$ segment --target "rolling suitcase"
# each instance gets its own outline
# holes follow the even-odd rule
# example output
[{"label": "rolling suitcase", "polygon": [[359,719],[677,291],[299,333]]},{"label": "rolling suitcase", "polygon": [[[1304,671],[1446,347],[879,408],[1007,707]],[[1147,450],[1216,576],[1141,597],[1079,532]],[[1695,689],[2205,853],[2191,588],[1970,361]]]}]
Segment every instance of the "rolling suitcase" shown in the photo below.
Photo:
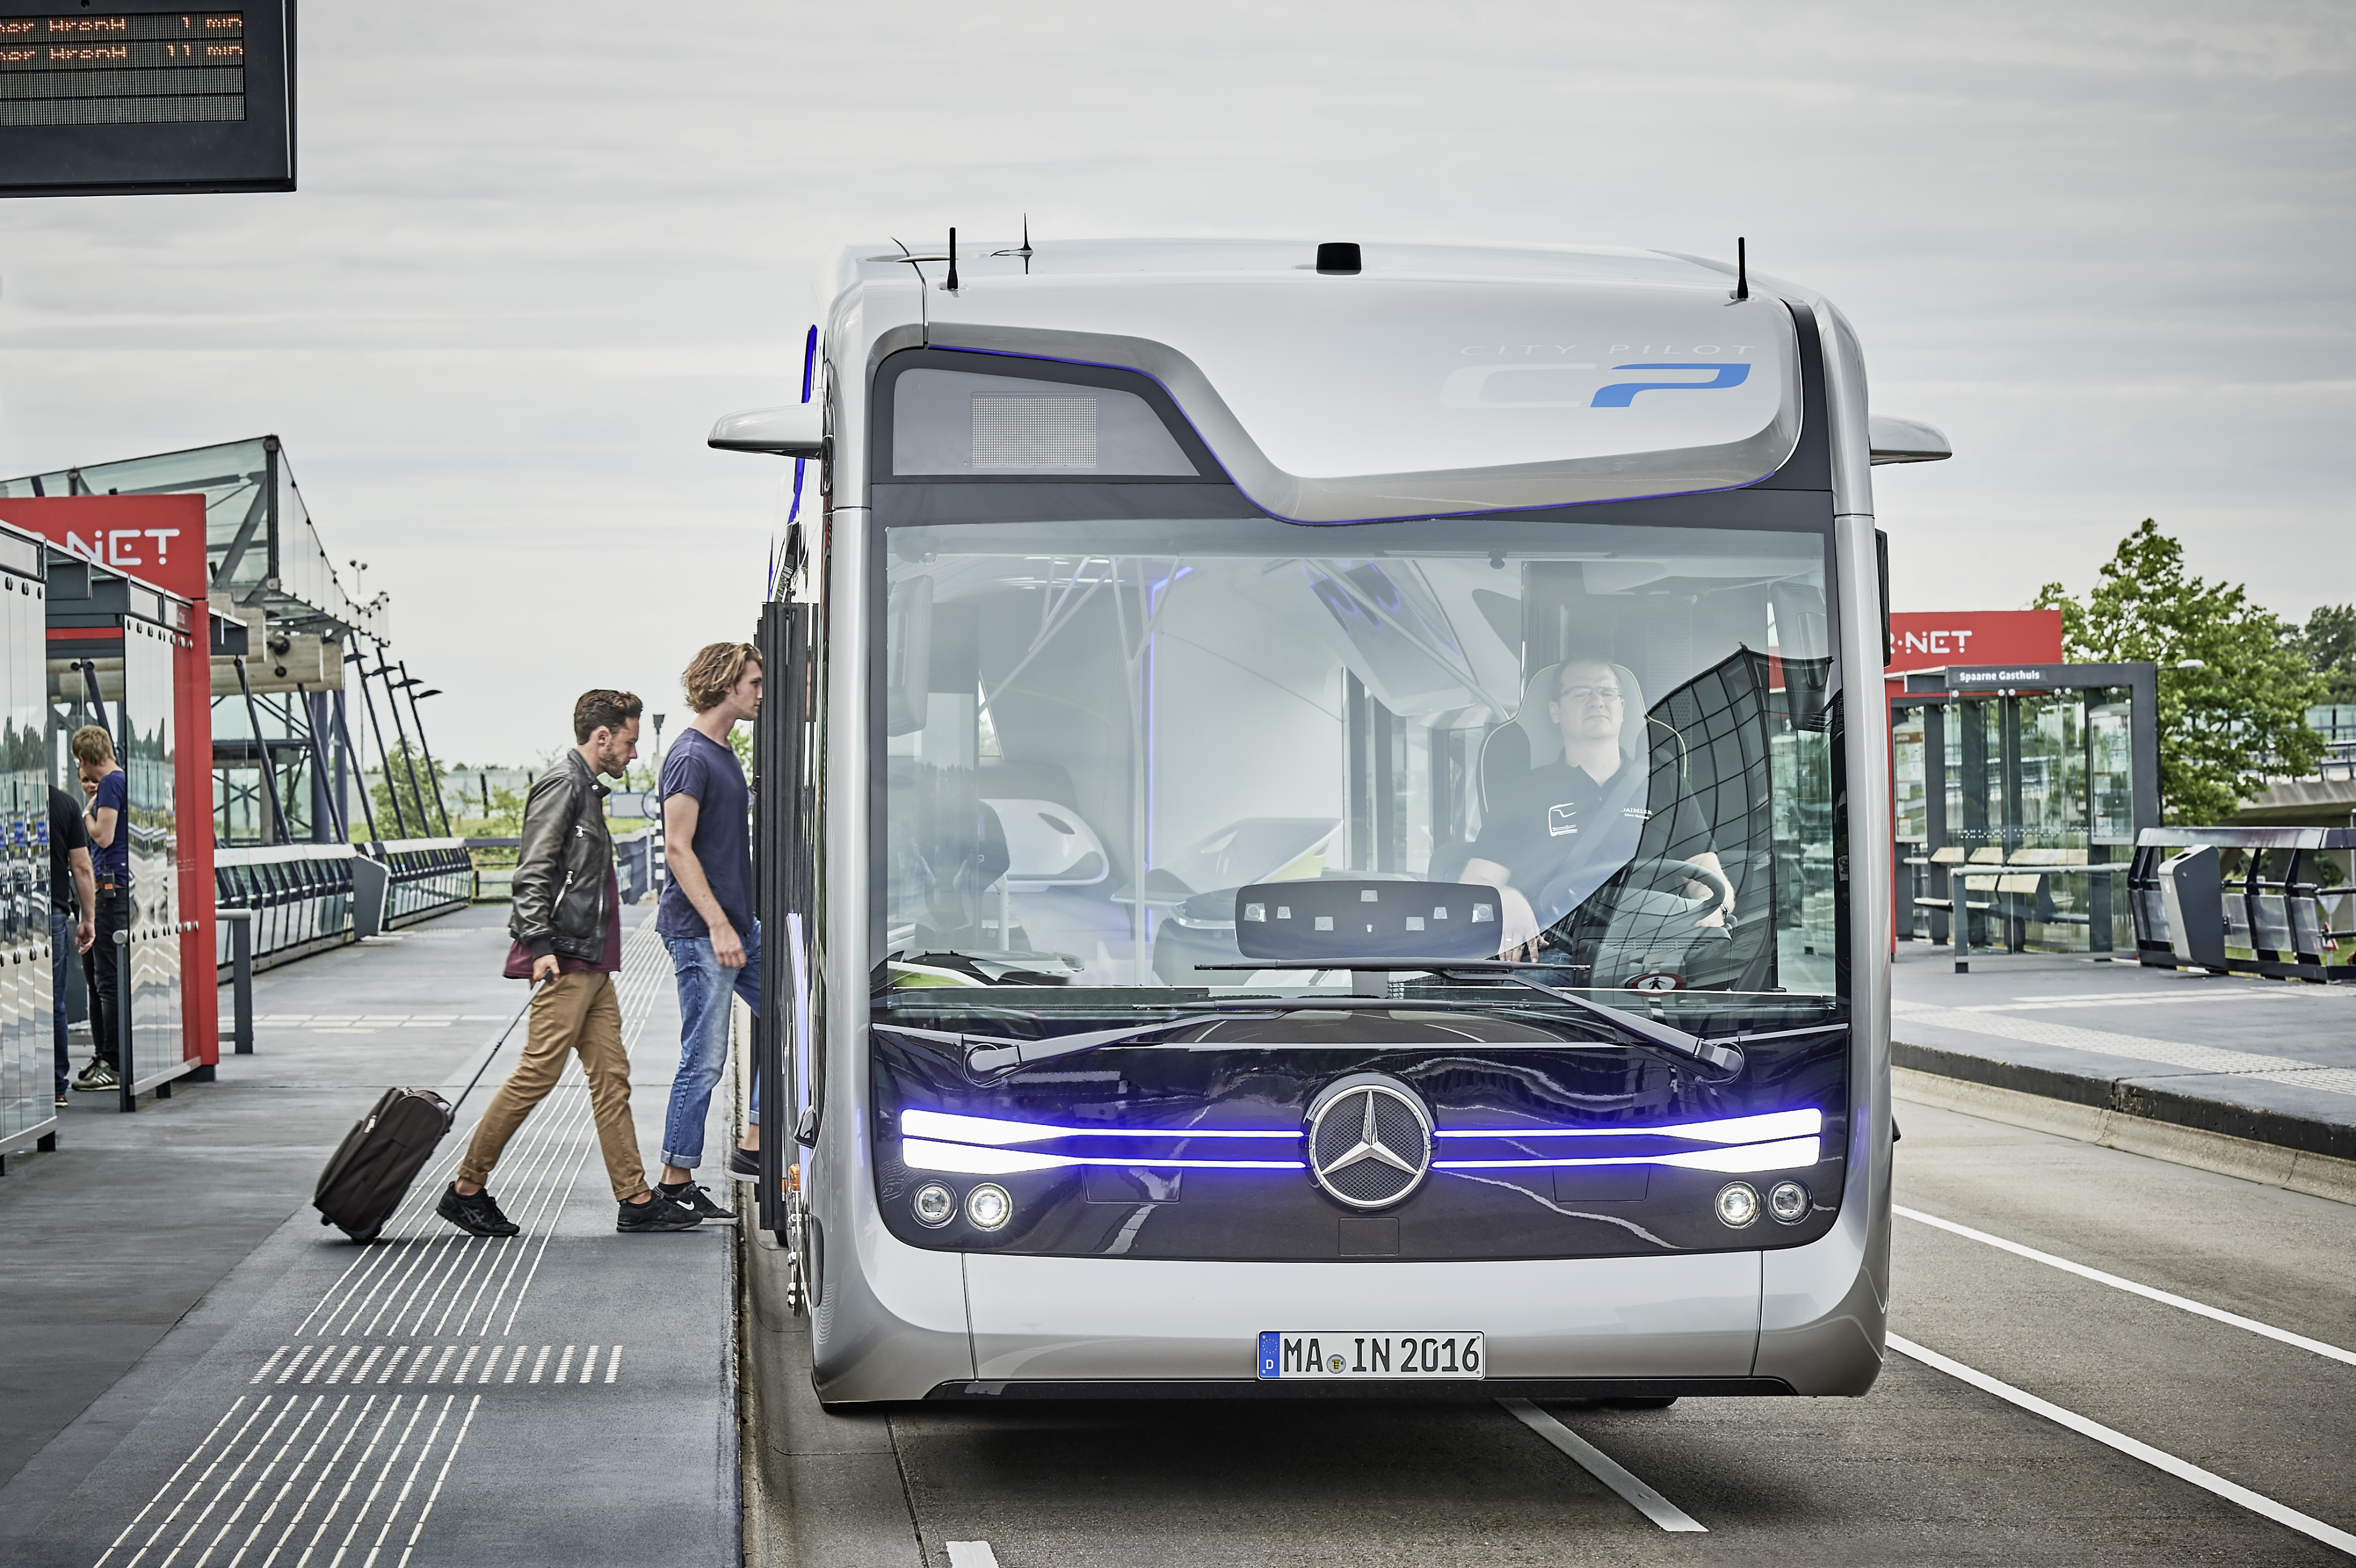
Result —
[{"label": "rolling suitcase", "polygon": [[356,1243],[374,1240],[454,1122],[456,1112],[530,1007],[530,1000],[509,1024],[456,1102],[448,1102],[428,1089],[390,1088],[344,1138],[324,1169],[315,1190],[314,1205],[321,1213],[321,1224],[340,1227]]}]

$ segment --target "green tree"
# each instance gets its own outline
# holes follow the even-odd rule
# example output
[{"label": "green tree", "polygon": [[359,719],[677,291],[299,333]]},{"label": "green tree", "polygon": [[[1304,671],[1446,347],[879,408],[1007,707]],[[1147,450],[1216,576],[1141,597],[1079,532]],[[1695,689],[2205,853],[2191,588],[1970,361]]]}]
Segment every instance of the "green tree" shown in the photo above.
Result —
[{"label": "green tree", "polygon": [[2313,670],[2325,678],[2327,689],[2323,701],[2334,703],[2356,703],[2356,605],[2318,607],[2294,639]]},{"label": "green tree", "polygon": [[[382,838],[442,836],[442,818],[434,804],[435,779],[441,781],[445,800],[450,785],[447,771],[437,765],[430,768],[425,758],[403,741],[380,766],[377,779],[369,793],[378,834]],[[397,790],[401,817],[396,817],[394,805]],[[457,819],[454,813],[451,828],[456,832]]]},{"label": "green tree", "polygon": [[2305,708],[2321,700],[2324,683],[2291,640],[2295,630],[2250,601],[2244,586],[2211,583],[2186,573],[2181,545],[2147,519],[2122,542],[2083,603],[2055,582],[2040,587],[2032,605],[2062,611],[2065,646],[2072,659],[2100,662],[2150,661],[2157,665],[2161,795],[2166,820],[2176,824],[2220,823],[2274,777],[2302,775],[2314,768],[2325,749],[2322,736],[2305,724]]}]

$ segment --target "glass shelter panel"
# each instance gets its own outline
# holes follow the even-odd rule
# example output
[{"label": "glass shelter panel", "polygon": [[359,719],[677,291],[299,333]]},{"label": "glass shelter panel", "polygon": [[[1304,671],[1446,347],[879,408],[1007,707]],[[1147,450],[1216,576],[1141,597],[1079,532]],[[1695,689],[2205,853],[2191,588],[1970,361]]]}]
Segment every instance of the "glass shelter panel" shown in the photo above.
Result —
[{"label": "glass shelter panel", "polygon": [[131,990],[132,1083],[141,1083],[177,1069],[187,1056],[182,1021],[175,776],[176,745],[172,688],[174,645],[168,635],[136,621],[126,627],[123,746],[130,801],[131,940],[128,955]]},{"label": "glass shelter panel", "polygon": [[1969,696],[1900,705],[1893,716],[1895,829],[1901,861],[1913,860],[1905,900],[1934,899],[1901,911],[1901,929],[1934,941],[1946,940],[1947,868],[1960,862],[1966,870],[1972,944],[2019,950],[2072,951],[2132,950],[2134,939],[2124,878],[2095,867],[2128,862],[2135,834],[2129,693],[2125,688],[2092,687]]},{"label": "glass shelter panel", "polygon": [[9,575],[0,579],[0,800],[5,800],[5,817],[0,817],[0,875],[5,875],[5,895],[0,897],[0,1147],[33,1133],[53,1117],[47,867],[47,806],[37,693],[45,639],[42,603],[32,582]]}]

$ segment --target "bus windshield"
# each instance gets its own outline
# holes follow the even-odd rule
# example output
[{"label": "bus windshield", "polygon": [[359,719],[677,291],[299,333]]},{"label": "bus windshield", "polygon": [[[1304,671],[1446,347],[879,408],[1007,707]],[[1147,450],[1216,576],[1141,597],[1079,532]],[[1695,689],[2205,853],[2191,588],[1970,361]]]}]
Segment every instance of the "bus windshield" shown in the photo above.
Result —
[{"label": "bus windshield", "polygon": [[1610,522],[1583,512],[1312,527],[1258,518],[978,522],[884,530],[886,608],[877,661],[886,805],[878,844],[881,986],[1058,985],[1076,1003],[1096,988],[1302,989],[1351,984],[1347,968],[1251,972],[1238,944],[1239,891],[1307,883],[1423,882],[1476,890],[1483,953],[1555,968],[1568,988],[1830,995],[1836,987],[1828,538],[1822,531]]}]

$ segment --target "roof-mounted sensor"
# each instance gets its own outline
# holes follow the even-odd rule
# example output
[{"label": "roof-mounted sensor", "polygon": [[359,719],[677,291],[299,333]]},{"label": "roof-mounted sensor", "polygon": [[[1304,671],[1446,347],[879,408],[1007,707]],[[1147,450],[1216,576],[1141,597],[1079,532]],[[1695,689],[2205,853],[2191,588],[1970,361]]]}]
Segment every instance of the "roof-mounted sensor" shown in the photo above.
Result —
[{"label": "roof-mounted sensor", "polygon": [[1322,242],[1317,246],[1315,270],[1322,274],[1347,275],[1359,274],[1362,270],[1360,246],[1355,242]]}]

